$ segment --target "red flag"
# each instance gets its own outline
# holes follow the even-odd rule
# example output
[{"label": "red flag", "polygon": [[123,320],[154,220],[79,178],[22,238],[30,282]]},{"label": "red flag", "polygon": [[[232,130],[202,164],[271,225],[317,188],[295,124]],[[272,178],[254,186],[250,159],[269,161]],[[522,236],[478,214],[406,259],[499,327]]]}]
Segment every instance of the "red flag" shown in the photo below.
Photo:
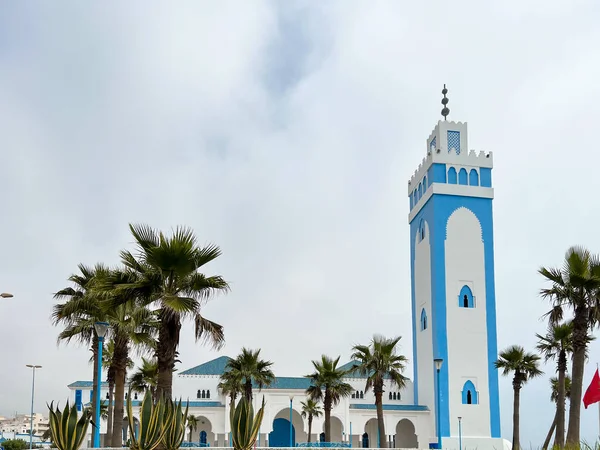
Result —
[{"label": "red flag", "polygon": [[597,369],[590,384],[587,389],[583,397],[583,402],[586,409],[590,405],[596,403],[600,401],[600,377],[598,369]]}]

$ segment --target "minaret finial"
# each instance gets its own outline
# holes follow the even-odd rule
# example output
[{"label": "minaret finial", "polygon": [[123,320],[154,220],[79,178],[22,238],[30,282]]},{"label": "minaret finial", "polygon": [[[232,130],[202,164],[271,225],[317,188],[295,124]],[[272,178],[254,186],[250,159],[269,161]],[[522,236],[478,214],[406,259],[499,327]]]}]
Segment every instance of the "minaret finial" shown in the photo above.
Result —
[{"label": "minaret finial", "polygon": [[445,83],[442,91],[443,97],[441,101],[444,107],[443,108],[441,112],[441,113],[444,118],[444,120],[447,120],[447,117],[450,111],[447,105],[449,101],[449,99],[445,96],[448,92]]}]

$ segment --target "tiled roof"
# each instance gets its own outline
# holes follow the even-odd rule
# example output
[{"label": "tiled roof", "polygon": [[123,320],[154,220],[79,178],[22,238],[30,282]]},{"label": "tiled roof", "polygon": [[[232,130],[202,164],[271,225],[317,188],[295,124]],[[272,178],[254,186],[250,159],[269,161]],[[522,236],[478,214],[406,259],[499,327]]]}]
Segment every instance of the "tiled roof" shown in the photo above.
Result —
[{"label": "tiled roof", "polygon": [[[392,404],[383,404],[383,409],[386,410],[409,411],[429,411],[428,407],[423,405],[414,405]],[[349,407],[351,409],[376,409],[376,404],[350,404]]]},{"label": "tiled roof", "polygon": [[[225,405],[217,401],[189,401],[189,408],[199,408],[208,407],[206,408],[224,407]],[[136,407],[141,406],[141,400],[135,400],[132,402],[132,406]],[[84,407],[91,406],[90,402],[83,404]],[[187,401],[183,400],[182,402],[182,406],[185,407]],[[176,400],[179,401],[179,399]]]},{"label": "tiled roof", "polygon": [[226,366],[230,358],[227,356],[222,356],[217,358],[192,368],[186,370],[180,373],[180,375],[222,375],[225,371]]},{"label": "tiled roof", "polygon": [[291,389],[306,390],[311,384],[310,379],[302,377],[276,377],[274,382],[269,386],[262,389]]}]

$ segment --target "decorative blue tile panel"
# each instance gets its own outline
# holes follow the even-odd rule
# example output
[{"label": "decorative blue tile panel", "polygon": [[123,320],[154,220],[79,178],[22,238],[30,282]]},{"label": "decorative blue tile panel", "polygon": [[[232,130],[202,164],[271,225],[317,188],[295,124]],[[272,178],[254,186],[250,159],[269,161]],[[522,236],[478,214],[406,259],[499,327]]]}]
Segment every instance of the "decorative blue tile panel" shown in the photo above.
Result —
[{"label": "decorative blue tile panel", "polygon": [[460,146],[460,132],[458,131],[447,131],[448,151],[449,153],[453,147],[454,148],[456,152],[456,154],[460,154],[461,149]]}]

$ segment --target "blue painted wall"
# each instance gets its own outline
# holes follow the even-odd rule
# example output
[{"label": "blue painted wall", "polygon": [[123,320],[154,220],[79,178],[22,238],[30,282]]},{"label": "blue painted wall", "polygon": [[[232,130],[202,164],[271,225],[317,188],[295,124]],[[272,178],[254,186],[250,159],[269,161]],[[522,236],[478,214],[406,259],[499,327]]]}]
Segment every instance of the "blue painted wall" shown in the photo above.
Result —
[{"label": "blue painted wall", "polygon": [[[448,400],[448,366],[453,363],[448,358],[446,316],[445,241],[447,220],[458,207],[466,207],[476,215],[481,224],[484,244],[484,253],[486,276],[486,309],[488,353],[488,386],[490,398],[490,424],[492,437],[500,437],[500,422],[498,376],[494,365],[497,355],[497,339],[495,293],[492,200],[483,198],[435,194],[427,202],[411,222],[410,227],[412,308],[413,336],[414,379],[415,403],[418,404],[418,370],[416,344],[418,328],[420,324],[417,318],[414,291],[415,285],[414,274],[415,238],[421,218],[428,223],[432,256],[431,261],[432,287],[431,285],[432,305],[428,324],[432,328],[433,348],[434,357],[445,359],[440,374],[441,402],[440,406],[441,422],[441,436],[450,437],[450,422]],[[482,168],[481,180],[482,186],[486,179],[491,183],[491,170],[488,177]],[[431,362],[431,369],[436,380],[433,360]],[[450,183],[451,168],[448,174]]]},{"label": "blue painted wall", "polygon": [[[289,420],[282,418],[278,418],[273,421],[273,431],[269,435],[269,447],[289,447],[290,443],[290,424]],[[292,438],[294,447],[296,442],[295,437],[295,430],[292,425]]]},{"label": "blue painted wall", "polygon": [[76,390],[75,393],[75,401],[76,407],[78,412],[82,411],[82,390]]}]

